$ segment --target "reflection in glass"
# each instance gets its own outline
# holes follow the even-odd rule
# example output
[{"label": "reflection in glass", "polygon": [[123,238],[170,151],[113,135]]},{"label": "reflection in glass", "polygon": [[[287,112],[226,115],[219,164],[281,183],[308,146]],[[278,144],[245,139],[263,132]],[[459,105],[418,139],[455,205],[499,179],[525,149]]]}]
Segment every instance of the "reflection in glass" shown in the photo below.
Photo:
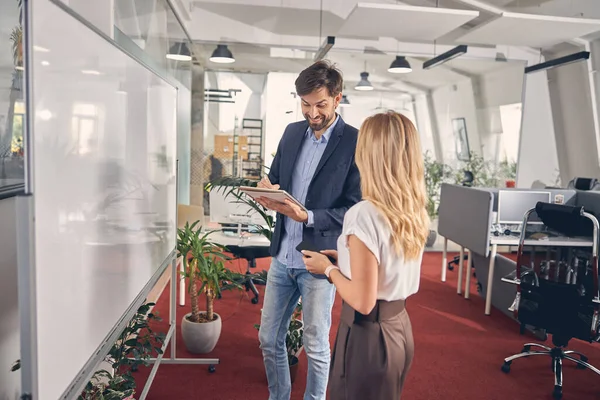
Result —
[{"label": "reflection in glass", "polygon": [[23,3],[19,0],[8,0],[2,2],[2,18],[0,18],[0,65],[0,189],[16,184],[23,183],[24,177],[23,159],[24,155],[23,148],[23,135],[25,111],[23,92],[23,41],[22,18],[21,10]]}]

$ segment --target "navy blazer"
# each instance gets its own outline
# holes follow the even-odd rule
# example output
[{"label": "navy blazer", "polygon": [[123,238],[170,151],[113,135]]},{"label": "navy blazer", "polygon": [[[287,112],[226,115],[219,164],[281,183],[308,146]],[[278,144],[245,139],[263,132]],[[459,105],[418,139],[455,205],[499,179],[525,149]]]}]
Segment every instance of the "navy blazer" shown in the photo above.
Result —
[{"label": "navy blazer", "polygon": [[[358,134],[358,130],[344,122],[340,116],[336,124],[312,179],[309,185],[305,203],[305,207],[314,213],[314,225],[310,228],[304,225],[303,238],[312,242],[321,250],[330,249],[337,249],[337,240],[342,230],[344,215],[349,208],[361,200],[360,180],[358,168],[355,163],[355,152]],[[296,162],[308,125],[307,121],[299,121],[288,125],[281,139],[268,176],[272,184],[279,184],[281,189],[290,191],[292,175]],[[271,256],[275,257],[279,250],[284,227],[283,220],[284,216],[278,213],[275,229],[272,237],[270,251]]]}]

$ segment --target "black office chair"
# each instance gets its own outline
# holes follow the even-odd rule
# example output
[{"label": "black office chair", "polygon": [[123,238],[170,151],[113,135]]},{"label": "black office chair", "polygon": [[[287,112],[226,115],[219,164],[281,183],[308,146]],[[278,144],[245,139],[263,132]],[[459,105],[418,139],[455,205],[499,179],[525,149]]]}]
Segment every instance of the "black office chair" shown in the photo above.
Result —
[{"label": "black office chair", "polygon": [[[598,221],[593,215],[583,211],[583,207],[578,207],[538,202],[536,207],[525,214],[518,250],[516,268],[513,283],[517,284],[517,294],[512,308],[515,316],[522,325],[528,325],[543,329],[552,336],[553,348],[537,343],[526,343],[521,352],[504,359],[501,371],[508,373],[514,360],[521,358],[541,355],[551,357],[555,380],[553,395],[555,399],[562,399],[562,366],[563,360],[575,362],[579,368],[592,370],[600,376],[600,370],[589,364],[586,356],[578,352],[566,349],[571,338],[575,338],[589,342],[599,341],[600,337],[599,321],[598,276],[598,242],[591,239],[598,237]],[[557,234],[570,237],[583,236],[590,239],[592,251],[586,251],[581,248],[567,257],[560,260],[547,260],[535,263],[531,268],[525,264],[523,254],[526,227],[529,217],[534,210],[544,224]],[[544,246],[553,246],[550,240]]]},{"label": "black office chair", "polygon": [[259,294],[256,285],[262,285],[266,284],[265,278],[257,278],[256,275],[251,272],[251,268],[256,268],[256,258],[270,257],[269,247],[263,246],[226,246],[227,250],[232,253],[234,258],[247,260],[247,268],[243,282],[247,292],[250,291],[255,295],[251,300],[252,304],[257,304],[259,301]]},{"label": "black office chair", "polygon": [[597,189],[598,185],[598,180],[595,178],[576,177],[568,183],[567,188],[571,189],[584,190],[592,190]]}]

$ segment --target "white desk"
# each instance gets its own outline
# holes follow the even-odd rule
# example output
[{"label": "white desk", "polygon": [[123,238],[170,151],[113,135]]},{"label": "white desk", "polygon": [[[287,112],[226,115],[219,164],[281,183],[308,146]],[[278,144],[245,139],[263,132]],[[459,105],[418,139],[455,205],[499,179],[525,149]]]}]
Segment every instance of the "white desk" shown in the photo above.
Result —
[{"label": "white desk", "polygon": [[[490,258],[488,272],[488,278],[485,305],[485,315],[491,315],[491,310],[494,274],[495,274],[495,262],[498,246],[519,246],[519,238],[515,236],[501,235],[496,237],[492,234],[490,237]],[[549,237],[540,239],[526,239],[523,246],[542,246],[546,247],[550,246],[563,247],[592,247],[592,241],[587,239],[568,237]],[[470,286],[472,263],[472,259],[471,252],[469,250],[467,265],[465,283],[465,291],[464,296],[466,300],[470,297]],[[461,294],[461,286],[464,248],[461,247],[458,275],[457,293]],[[445,275],[447,247],[447,240],[444,240],[443,261],[443,281],[445,281]]]},{"label": "white desk", "polygon": [[[231,234],[227,234],[221,231],[215,231],[208,237],[211,241],[224,246],[253,247],[270,247],[270,241],[262,235],[253,233]],[[180,281],[179,302],[180,306],[185,305],[185,277],[181,274]],[[179,262],[179,268],[182,273],[183,271],[183,263]]]}]

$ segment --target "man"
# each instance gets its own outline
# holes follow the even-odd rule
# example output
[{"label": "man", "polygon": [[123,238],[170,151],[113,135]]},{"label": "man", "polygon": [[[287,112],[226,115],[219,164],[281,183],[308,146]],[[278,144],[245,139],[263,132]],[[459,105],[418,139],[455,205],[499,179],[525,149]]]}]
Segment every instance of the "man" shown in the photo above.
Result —
[{"label": "man", "polygon": [[340,71],[326,62],[320,61],[302,71],[295,82],[297,95],[301,98],[302,110],[305,120],[288,125],[281,139],[268,176],[262,179],[258,186],[285,190],[306,206],[307,212],[291,202],[282,203],[263,198],[258,200],[262,205],[277,212],[277,221],[271,244],[272,263],[268,275],[259,335],[267,376],[270,395],[269,400],[288,400],[292,394],[285,340],[292,313],[301,295],[302,299],[304,330],[304,347],[308,360],[308,374],[304,399],[325,400],[330,362],[329,332],[331,325],[331,312],[335,295],[334,288],[324,276],[315,276],[307,271],[300,252],[295,249],[303,239],[310,241],[320,250],[337,248],[336,242],[341,232],[345,212],[353,205],[361,200],[359,173],[354,161],[358,130],[346,124],[335,111],[342,97],[343,80]]}]

